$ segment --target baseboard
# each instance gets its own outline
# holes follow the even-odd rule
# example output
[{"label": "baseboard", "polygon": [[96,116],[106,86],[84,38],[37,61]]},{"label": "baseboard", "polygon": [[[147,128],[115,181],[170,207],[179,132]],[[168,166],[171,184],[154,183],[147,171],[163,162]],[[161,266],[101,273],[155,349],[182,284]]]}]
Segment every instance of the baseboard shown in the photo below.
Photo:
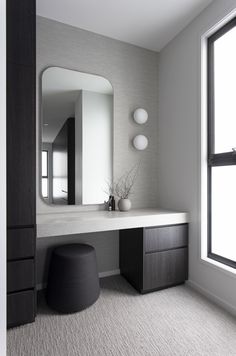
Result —
[{"label": "baseboard", "polygon": [[189,280],[185,282],[187,285],[201,294],[219,306],[227,311],[234,316],[236,316],[236,308],[230,304],[226,302],[222,299],[216,296],[204,288],[203,289],[200,285],[193,281]]},{"label": "baseboard", "polygon": [[[99,272],[99,278],[109,277],[110,276],[119,275],[120,273],[120,269],[116,269],[116,270],[107,271],[103,272]],[[46,283],[39,283],[38,285],[37,283],[36,290],[39,291],[45,289],[47,285]]]},{"label": "baseboard", "polygon": [[119,275],[120,273],[120,269],[116,269],[116,270],[107,271],[103,272],[99,272],[99,278],[110,277],[108,276]]},{"label": "baseboard", "polygon": [[46,289],[47,285],[46,283],[40,283],[36,285],[36,290],[39,291],[45,289]]}]

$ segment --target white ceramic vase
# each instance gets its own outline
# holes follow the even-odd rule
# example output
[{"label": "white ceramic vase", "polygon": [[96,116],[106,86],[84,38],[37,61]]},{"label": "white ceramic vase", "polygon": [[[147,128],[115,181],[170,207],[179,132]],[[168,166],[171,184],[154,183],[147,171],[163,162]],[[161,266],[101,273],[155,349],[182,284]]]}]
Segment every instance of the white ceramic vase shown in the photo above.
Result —
[{"label": "white ceramic vase", "polygon": [[118,207],[120,211],[129,211],[131,209],[131,205],[132,205],[130,200],[128,198],[124,199],[121,198],[118,202]]}]

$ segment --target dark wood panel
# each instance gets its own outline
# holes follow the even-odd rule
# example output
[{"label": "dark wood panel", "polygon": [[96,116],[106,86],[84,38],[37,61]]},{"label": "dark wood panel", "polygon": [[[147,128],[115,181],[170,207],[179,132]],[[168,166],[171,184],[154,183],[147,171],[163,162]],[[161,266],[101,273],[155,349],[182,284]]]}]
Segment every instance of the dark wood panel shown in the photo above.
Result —
[{"label": "dark wood panel", "polygon": [[7,218],[8,226],[14,227],[31,225],[35,225],[35,181],[36,177],[35,170],[35,87],[34,69],[30,67],[19,66],[14,64],[8,64],[7,69],[7,184]]},{"label": "dark wood panel", "polygon": [[183,247],[188,245],[188,224],[181,224],[177,225],[167,226],[152,228],[144,228],[145,248],[145,252],[152,252],[171,249],[176,248]]},{"label": "dark wood panel", "polygon": [[13,63],[28,65],[35,66],[35,23],[36,17],[34,16],[35,12],[35,0],[7,0],[6,4],[7,6],[7,60]]},{"label": "dark wood panel", "polygon": [[[36,19],[35,8],[35,0],[7,0],[7,94],[7,220],[8,228],[7,253],[9,261],[7,268],[8,291],[7,302],[7,315],[8,327],[20,325],[34,320],[36,307],[35,302],[35,269],[34,258],[20,261],[15,259],[34,257],[35,253],[35,213],[36,171],[35,167],[36,155],[35,114],[35,85],[36,81],[35,70],[36,47],[35,26]],[[31,290],[12,293],[14,290],[32,288]]]},{"label": "dark wood panel", "polygon": [[120,270],[122,275],[138,290],[142,290],[143,284],[143,228],[138,228],[135,229],[120,230]]},{"label": "dark wood panel", "polygon": [[188,248],[181,248],[179,249],[166,251],[148,254],[145,255],[144,260],[144,279],[143,290],[149,290],[166,287],[184,282],[187,278],[188,264]]},{"label": "dark wood panel", "polygon": [[67,120],[68,130],[68,204],[71,205],[75,204],[75,118],[70,118]]},{"label": "dark wood panel", "polygon": [[10,260],[16,260],[16,259],[32,257],[35,255],[36,233],[35,228],[19,228],[17,229],[8,229],[7,234],[7,259]]},{"label": "dark wood panel", "polygon": [[35,291],[31,290],[27,291],[9,294],[7,297],[7,314],[8,328],[11,327],[17,326],[23,324],[33,322],[35,319]]},{"label": "dark wood panel", "polygon": [[35,283],[35,275],[34,270],[35,272],[34,263],[34,259],[30,259],[28,260],[12,261],[7,263],[7,291],[8,293],[33,288]]}]

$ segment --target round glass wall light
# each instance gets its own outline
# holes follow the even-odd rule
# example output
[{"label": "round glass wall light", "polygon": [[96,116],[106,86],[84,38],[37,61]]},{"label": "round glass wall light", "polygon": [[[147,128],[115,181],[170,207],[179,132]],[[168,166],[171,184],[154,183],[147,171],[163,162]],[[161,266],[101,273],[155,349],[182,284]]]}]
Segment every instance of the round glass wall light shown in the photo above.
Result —
[{"label": "round glass wall light", "polygon": [[142,124],[146,123],[146,122],[148,119],[148,114],[146,110],[142,108],[138,108],[134,111],[133,118],[134,116],[134,121],[138,124]]},{"label": "round glass wall light", "polygon": [[134,137],[133,142],[133,146],[138,150],[145,150],[147,148],[148,144],[148,140],[146,136],[142,135],[138,135]]}]

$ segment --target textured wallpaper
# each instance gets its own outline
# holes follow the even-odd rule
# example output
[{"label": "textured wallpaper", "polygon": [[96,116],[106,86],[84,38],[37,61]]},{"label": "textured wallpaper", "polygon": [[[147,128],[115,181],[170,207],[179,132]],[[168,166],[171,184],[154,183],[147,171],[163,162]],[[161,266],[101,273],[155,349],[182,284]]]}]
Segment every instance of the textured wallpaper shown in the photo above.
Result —
[{"label": "textured wallpaper", "polygon": [[[38,127],[39,129],[41,72],[49,66],[58,66],[80,71],[101,75],[110,81],[114,90],[114,149],[113,153],[114,171],[114,177],[118,177],[141,159],[141,165],[139,175],[135,185],[133,194],[131,198],[133,207],[152,207],[158,205],[157,194],[157,157],[158,153],[157,148],[158,130],[157,132],[158,92],[158,53],[147,50],[70,26],[38,16],[37,21],[37,107]],[[95,207],[73,207],[69,206],[61,207],[51,207],[42,202],[38,192],[37,197],[37,213],[48,212],[92,209]],[[132,138],[139,133],[145,134],[149,140],[149,147],[144,151],[136,151],[131,144]],[[138,107],[143,107],[148,111],[149,117],[148,122],[144,125],[136,125],[132,118],[133,110]]]}]

